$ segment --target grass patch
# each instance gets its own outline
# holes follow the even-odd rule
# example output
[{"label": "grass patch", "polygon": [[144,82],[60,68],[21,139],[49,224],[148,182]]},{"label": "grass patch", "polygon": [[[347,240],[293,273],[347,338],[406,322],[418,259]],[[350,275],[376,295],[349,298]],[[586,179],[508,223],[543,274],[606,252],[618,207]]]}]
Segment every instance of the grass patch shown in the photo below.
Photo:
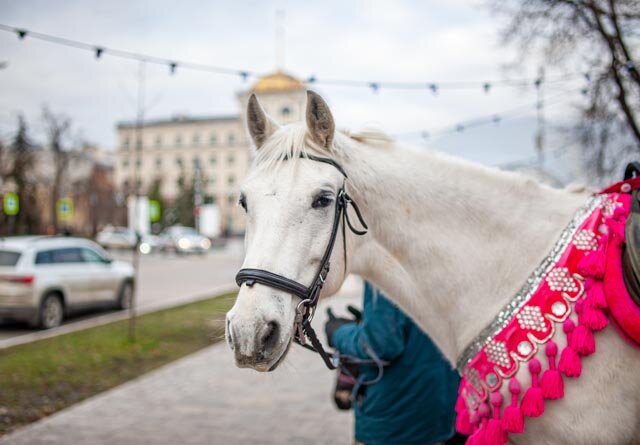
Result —
[{"label": "grass patch", "polygon": [[130,342],[128,338],[128,321],[124,320],[15,347],[0,351],[0,436],[22,425],[30,423],[96,394],[121,384],[145,373],[223,339],[224,333],[224,315],[233,304],[236,294],[234,293],[140,316],[137,325],[137,342]]}]

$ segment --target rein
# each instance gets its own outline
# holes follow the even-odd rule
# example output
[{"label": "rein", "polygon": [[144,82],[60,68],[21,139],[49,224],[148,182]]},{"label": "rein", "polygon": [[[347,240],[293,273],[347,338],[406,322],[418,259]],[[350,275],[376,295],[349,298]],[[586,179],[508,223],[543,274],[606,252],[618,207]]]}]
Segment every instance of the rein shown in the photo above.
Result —
[{"label": "rein", "polygon": [[[250,287],[257,283],[295,295],[301,299],[296,309],[294,341],[302,346],[319,354],[328,368],[332,370],[340,366],[341,359],[340,355],[331,355],[324,348],[311,324],[317,305],[322,288],[330,269],[330,258],[337,238],[337,234],[342,220],[342,231],[345,272],[347,265],[346,236],[346,227],[356,235],[361,236],[367,234],[368,228],[357,205],[349,196],[346,191],[345,184],[348,177],[344,169],[334,159],[301,154],[300,158],[328,164],[333,166],[343,175],[345,179],[336,197],[335,213],[329,241],[316,274],[310,285],[308,286],[286,277],[263,269],[243,268],[236,274],[236,283],[241,287],[243,283]],[[350,204],[353,208],[363,230],[356,229],[351,222],[347,211]],[[371,363],[379,364],[374,359]]]}]

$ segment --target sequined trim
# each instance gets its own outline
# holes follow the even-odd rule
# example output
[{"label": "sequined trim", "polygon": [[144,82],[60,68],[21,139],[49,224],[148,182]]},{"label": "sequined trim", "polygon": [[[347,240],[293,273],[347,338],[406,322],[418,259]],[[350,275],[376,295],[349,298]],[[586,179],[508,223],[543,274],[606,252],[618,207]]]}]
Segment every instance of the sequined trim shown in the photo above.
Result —
[{"label": "sequined trim", "polygon": [[607,197],[606,195],[596,195],[588,200],[586,204],[577,211],[573,218],[561,234],[559,239],[551,251],[529,277],[525,283],[508,304],[504,306],[491,323],[481,331],[479,335],[470,343],[457,360],[457,370],[462,374],[466,366],[495,335],[505,328],[518,311],[524,306],[538,287],[543,279],[547,275],[557,262],[567,247],[571,243],[575,233],[588,216],[598,207],[602,204]]}]

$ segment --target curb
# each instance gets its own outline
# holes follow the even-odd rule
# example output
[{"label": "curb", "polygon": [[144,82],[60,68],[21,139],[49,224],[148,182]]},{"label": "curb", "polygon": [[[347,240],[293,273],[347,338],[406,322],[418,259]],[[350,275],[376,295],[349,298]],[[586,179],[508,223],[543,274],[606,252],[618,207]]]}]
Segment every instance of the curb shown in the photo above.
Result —
[{"label": "curb", "polygon": [[[66,324],[59,327],[43,331],[38,331],[5,339],[0,341],[0,351],[12,347],[58,336],[127,319],[129,318],[129,311],[125,310],[94,317]],[[195,302],[237,290],[237,285],[234,283],[217,286],[205,292],[201,292],[191,295],[157,303],[153,303],[142,306],[136,308],[136,316],[142,315]]]}]

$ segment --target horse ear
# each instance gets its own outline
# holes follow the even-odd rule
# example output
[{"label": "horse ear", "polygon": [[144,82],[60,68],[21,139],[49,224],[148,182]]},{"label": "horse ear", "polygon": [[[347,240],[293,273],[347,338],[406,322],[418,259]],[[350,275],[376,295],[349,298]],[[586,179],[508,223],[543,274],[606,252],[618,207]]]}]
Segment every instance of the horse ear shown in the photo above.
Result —
[{"label": "horse ear", "polygon": [[250,135],[257,149],[259,149],[272,134],[277,130],[278,126],[265,112],[259,102],[255,94],[251,94],[247,106],[247,124]]},{"label": "horse ear", "polygon": [[307,95],[306,122],[308,130],[314,141],[325,148],[330,148],[333,141],[335,130],[335,124],[330,110],[326,102],[315,92],[308,90]]}]

